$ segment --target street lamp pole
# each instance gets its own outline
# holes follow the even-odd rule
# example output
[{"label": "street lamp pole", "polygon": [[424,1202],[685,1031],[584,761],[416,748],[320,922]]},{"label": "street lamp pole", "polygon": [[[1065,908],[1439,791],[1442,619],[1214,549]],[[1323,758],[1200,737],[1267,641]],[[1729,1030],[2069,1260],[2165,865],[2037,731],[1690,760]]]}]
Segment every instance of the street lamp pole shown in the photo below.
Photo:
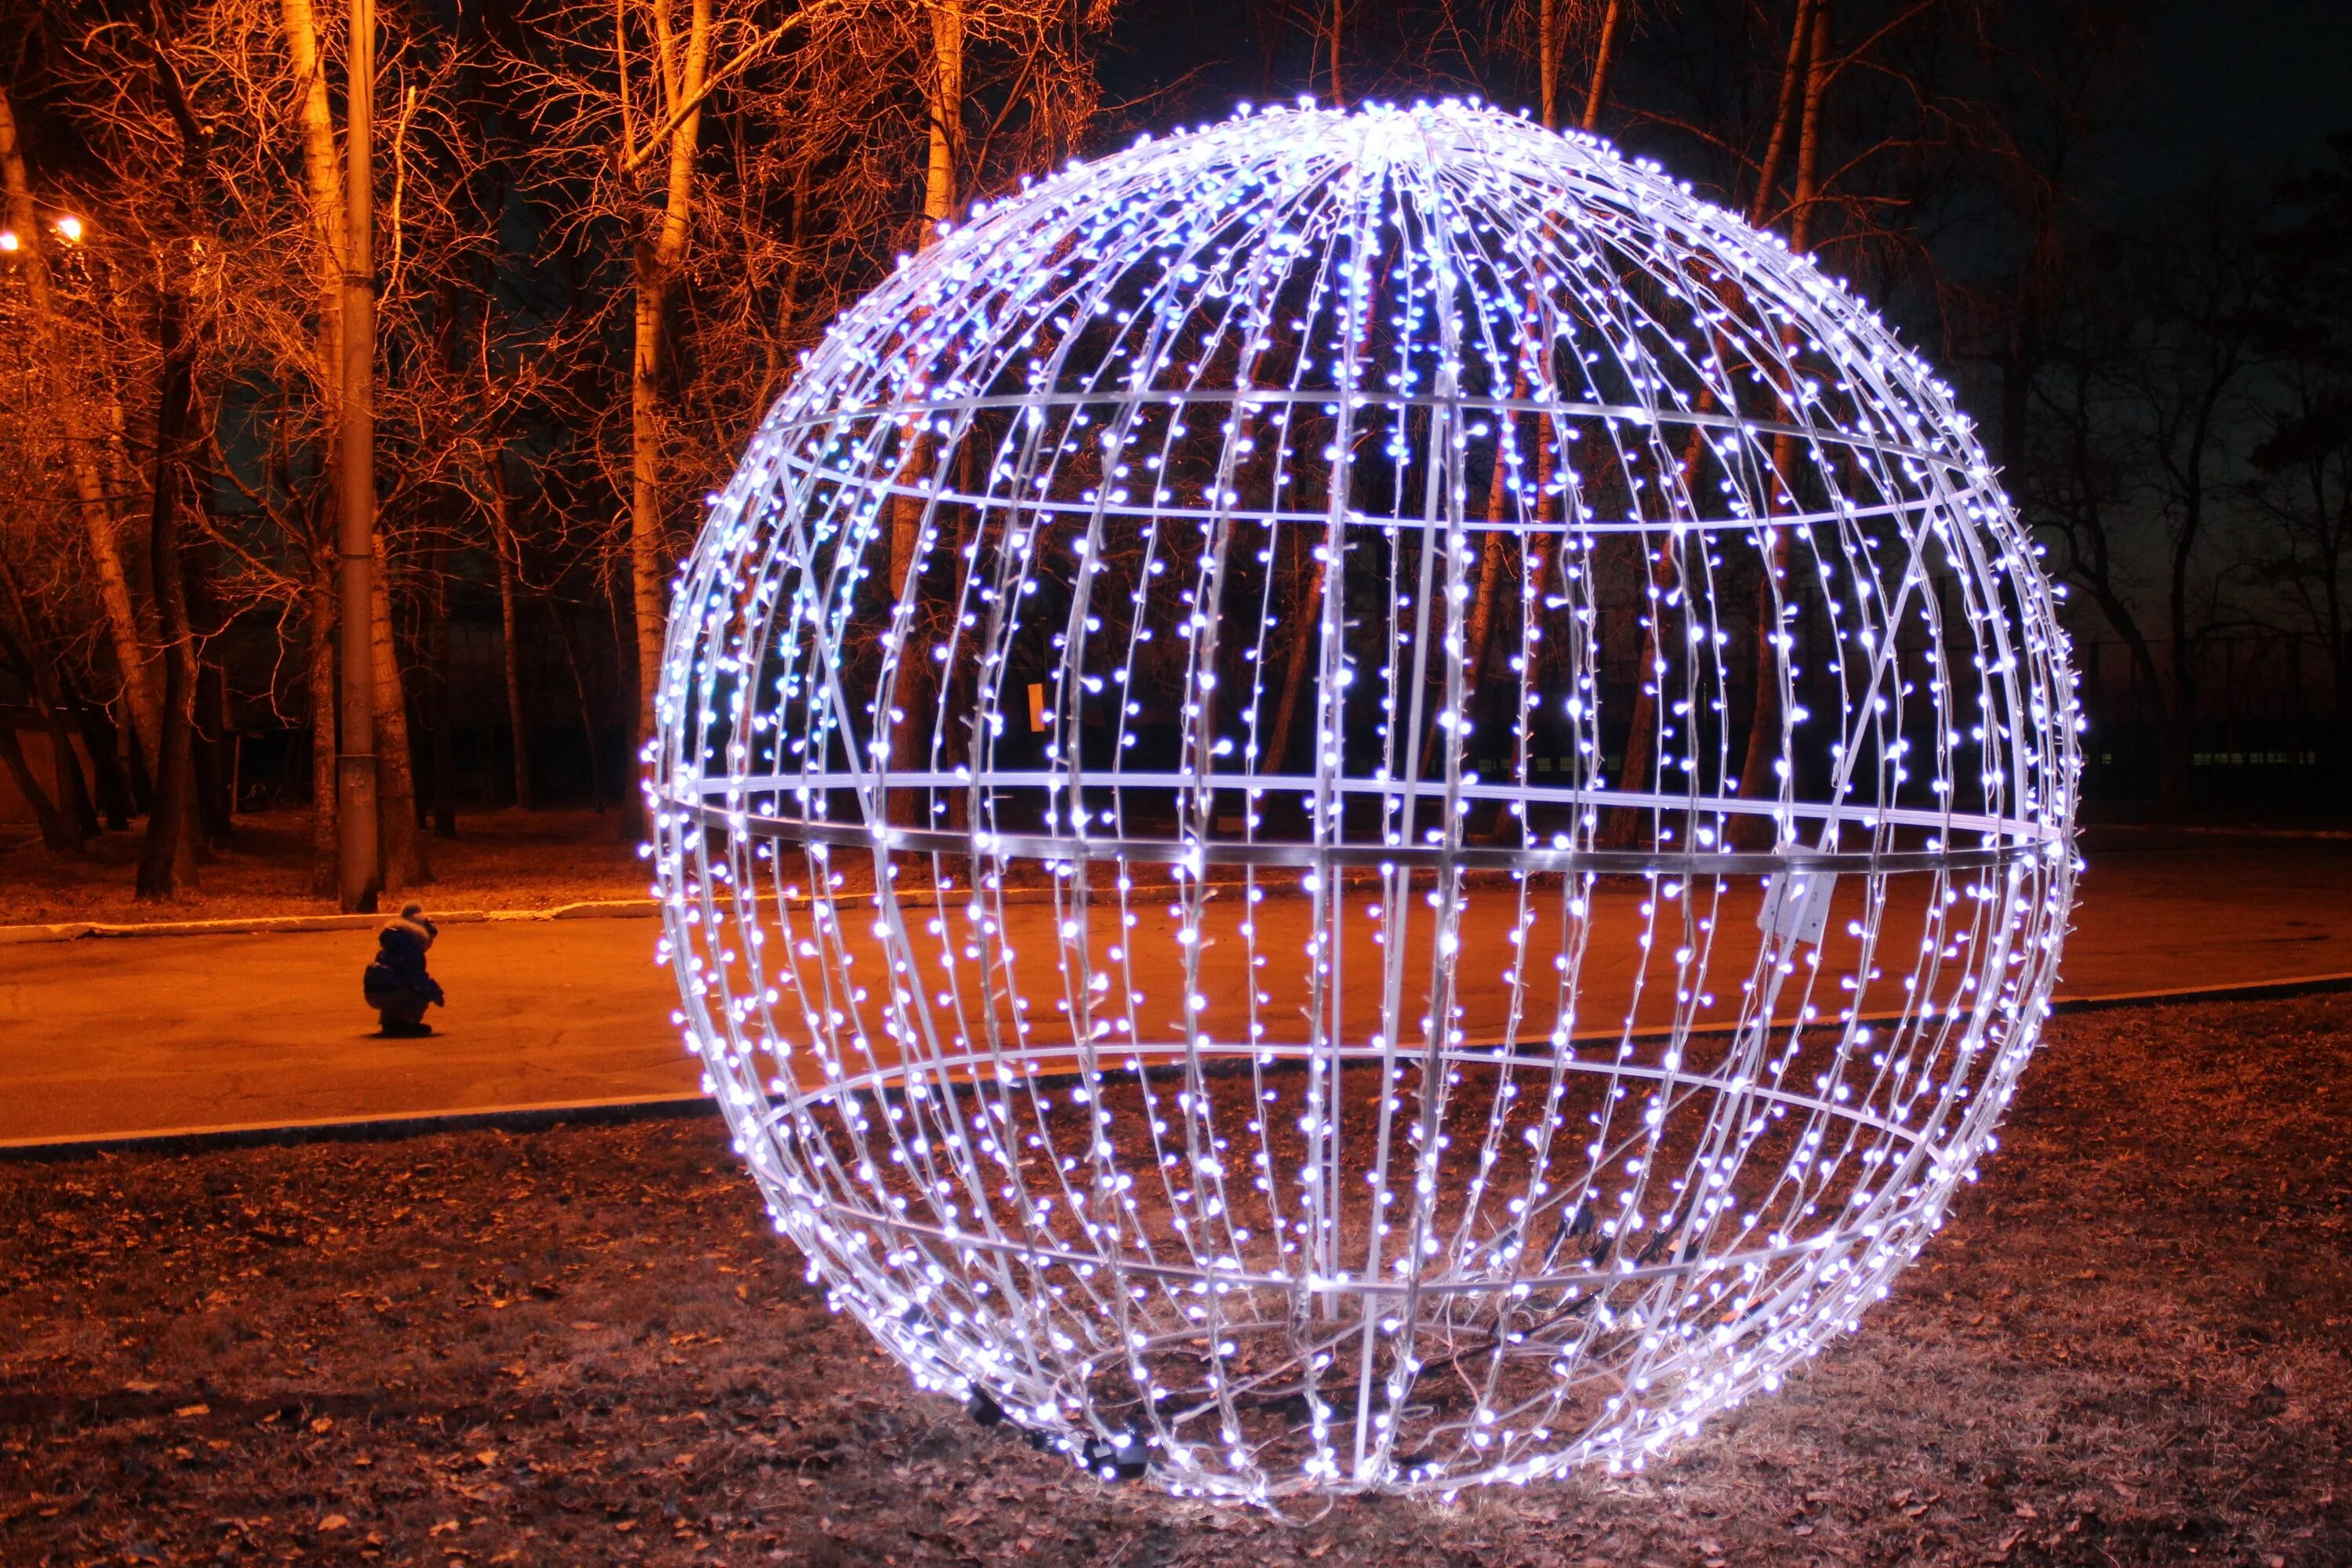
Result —
[{"label": "street lamp pole", "polygon": [[375,75],[373,0],[352,0],[347,96],[346,230],[341,289],[341,379],[339,478],[341,714],[338,767],[339,896],[344,911],[373,911],[381,885],[373,676],[374,496],[373,463],[373,364],[374,285],[372,252],[372,113]]}]

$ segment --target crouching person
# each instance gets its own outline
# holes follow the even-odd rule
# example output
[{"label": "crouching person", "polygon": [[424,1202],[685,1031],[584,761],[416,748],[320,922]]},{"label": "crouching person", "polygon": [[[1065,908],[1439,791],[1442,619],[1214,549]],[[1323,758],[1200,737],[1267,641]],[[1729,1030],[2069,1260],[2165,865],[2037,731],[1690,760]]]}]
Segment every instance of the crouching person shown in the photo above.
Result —
[{"label": "crouching person", "polygon": [[379,952],[363,976],[363,994],[367,1005],[379,1010],[382,1037],[398,1038],[429,1037],[435,1031],[422,1021],[428,1005],[446,1003],[442,988],[426,973],[426,952],[437,935],[437,927],[423,914],[421,905],[412,902],[379,932]]}]

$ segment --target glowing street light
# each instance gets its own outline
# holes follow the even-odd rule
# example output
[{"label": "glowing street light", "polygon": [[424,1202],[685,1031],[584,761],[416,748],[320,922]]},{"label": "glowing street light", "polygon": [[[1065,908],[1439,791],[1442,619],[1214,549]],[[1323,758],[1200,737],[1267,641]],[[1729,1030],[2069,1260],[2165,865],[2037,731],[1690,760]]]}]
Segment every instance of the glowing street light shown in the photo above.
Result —
[{"label": "glowing street light", "polygon": [[77,216],[70,215],[63,215],[57,219],[54,226],[59,236],[68,244],[79,243],[83,237],[84,227],[82,221]]}]

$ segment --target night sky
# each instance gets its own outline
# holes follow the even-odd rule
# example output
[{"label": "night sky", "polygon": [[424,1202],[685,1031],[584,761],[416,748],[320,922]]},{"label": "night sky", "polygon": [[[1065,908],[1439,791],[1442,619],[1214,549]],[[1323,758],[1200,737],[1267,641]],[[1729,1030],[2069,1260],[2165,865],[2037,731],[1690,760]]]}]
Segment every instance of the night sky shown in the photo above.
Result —
[{"label": "night sky", "polygon": [[[2325,159],[2329,133],[2352,128],[2352,0],[2151,0],[2138,7],[2120,6],[2129,36],[2118,41],[2108,125],[2093,150],[2090,199],[2121,207],[2197,185],[2219,172],[2265,189],[2283,175]],[[1297,22],[1268,21],[1269,7],[1244,0],[1150,0],[1123,6],[1099,67],[1110,123],[1163,128],[1228,113],[1238,98],[1293,97],[1309,85],[1308,39]],[[1381,61],[1409,51],[1424,58],[1409,75],[1432,95],[1470,88],[1465,63],[1428,49],[1428,38],[1388,37],[1381,11],[1366,6],[1349,40],[1349,94],[1396,90],[1397,79],[1382,79]],[[1674,26],[1674,0],[1646,0],[1629,47],[1638,73],[1642,55],[1657,51],[1657,30]],[[1648,151],[1637,128],[1622,135],[1631,151]],[[1580,93],[1581,65],[1571,63],[1565,80]],[[2006,0],[2011,5],[2033,6],[2045,0]],[[1326,80],[1317,68],[1310,85],[1320,90]],[[1104,147],[1125,140],[1113,132]]]},{"label": "night sky", "polygon": [[2352,127],[2352,5],[2344,0],[2159,0],[2145,24],[2139,68],[2126,99],[2130,130],[2123,149],[2139,169],[2159,169],[2171,160],[2193,179],[2216,164],[2255,179],[2324,157],[2327,133]]}]

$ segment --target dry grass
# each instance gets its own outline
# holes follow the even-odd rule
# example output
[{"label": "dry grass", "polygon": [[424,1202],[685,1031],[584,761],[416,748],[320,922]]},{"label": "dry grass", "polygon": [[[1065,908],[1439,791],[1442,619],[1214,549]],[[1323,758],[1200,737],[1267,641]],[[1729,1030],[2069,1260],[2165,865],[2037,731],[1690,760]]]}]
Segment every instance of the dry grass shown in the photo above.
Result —
[{"label": "dry grass", "polygon": [[[167,903],[140,902],[132,894],[141,840],[137,832],[100,834],[81,859],[49,853],[28,827],[0,826],[0,924],[86,921],[124,922],[333,912],[335,902],[311,896],[310,825],[307,813],[278,812],[239,816],[235,847],[199,865],[200,888]],[[427,841],[436,880],[405,895],[444,908],[535,909],[582,900],[646,897],[649,874],[623,834],[618,812],[504,810],[463,816],[457,838]]]},{"label": "dry grass", "polygon": [[800,1278],[711,1122],[699,1120],[13,1165],[0,1183],[0,1560],[12,1563],[308,1560],[415,1563],[965,1563],[1518,1564],[2352,1563],[2352,998],[2105,1012],[2061,1020],[1979,1189],[1861,1333],[1640,1480],[1590,1479],[1434,1505],[1357,1500],[1303,1528],[1100,1485],[910,1389]]}]

